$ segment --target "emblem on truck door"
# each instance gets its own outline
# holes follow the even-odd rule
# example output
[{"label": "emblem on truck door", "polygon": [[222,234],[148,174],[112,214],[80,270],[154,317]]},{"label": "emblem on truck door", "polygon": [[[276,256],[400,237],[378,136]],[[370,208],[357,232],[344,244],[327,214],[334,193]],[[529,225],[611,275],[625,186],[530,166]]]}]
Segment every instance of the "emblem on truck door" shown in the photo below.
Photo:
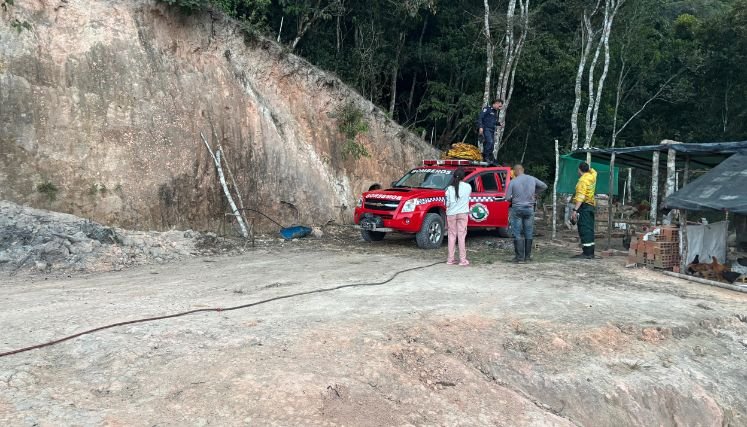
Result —
[{"label": "emblem on truck door", "polygon": [[470,217],[476,222],[482,222],[487,219],[489,215],[489,211],[487,207],[481,203],[475,203],[470,209]]}]

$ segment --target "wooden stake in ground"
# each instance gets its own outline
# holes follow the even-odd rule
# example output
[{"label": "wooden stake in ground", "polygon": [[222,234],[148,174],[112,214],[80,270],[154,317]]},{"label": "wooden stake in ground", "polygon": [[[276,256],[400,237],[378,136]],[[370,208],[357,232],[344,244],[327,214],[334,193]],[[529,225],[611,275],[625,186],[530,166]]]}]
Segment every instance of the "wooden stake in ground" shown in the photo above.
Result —
[{"label": "wooden stake in ground", "polygon": [[[680,273],[685,273],[688,265],[688,254],[689,248],[688,244],[687,223],[687,218],[688,210],[682,210],[680,217],[680,254],[681,258],[680,267]],[[689,155],[685,155],[685,164],[683,174],[683,187],[686,185],[689,179],[689,174],[690,162]]]},{"label": "wooden stake in ground", "polygon": [[552,240],[556,239],[557,231],[557,189],[559,177],[559,144],[557,138],[554,142],[555,150],[555,175],[553,189],[553,204],[552,235]]},{"label": "wooden stake in ground", "polygon": [[613,226],[613,208],[614,182],[615,158],[615,154],[614,151],[611,155],[609,166],[608,189],[609,197],[608,201],[607,236],[607,250],[611,249],[611,238]]},{"label": "wooden stake in ground", "polygon": [[246,225],[238,209],[228,188],[221,164],[221,151],[220,149],[214,154],[208,142],[201,131],[200,135],[212,158],[216,167],[218,175],[220,181],[225,195],[229,203],[230,208],[232,209],[232,213],[235,217],[239,225],[243,237],[247,239],[249,236]]}]

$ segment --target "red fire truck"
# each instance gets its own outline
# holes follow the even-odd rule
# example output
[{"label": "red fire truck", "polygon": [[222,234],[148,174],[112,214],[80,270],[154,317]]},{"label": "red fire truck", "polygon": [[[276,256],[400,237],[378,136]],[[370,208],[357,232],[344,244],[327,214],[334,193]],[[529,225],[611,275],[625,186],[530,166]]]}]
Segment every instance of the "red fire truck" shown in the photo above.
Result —
[{"label": "red fire truck", "polygon": [[445,189],[450,184],[453,172],[460,166],[466,171],[465,182],[472,185],[468,229],[495,229],[499,236],[508,238],[509,202],[505,200],[505,193],[511,178],[510,167],[492,166],[482,163],[465,160],[424,160],[422,167],[414,168],[397,181],[392,183],[391,188],[366,192],[358,199],[354,215],[354,222],[359,225],[364,241],[381,241],[388,232],[396,232],[414,234],[419,247],[426,249],[433,249],[441,246],[445,232]]}]

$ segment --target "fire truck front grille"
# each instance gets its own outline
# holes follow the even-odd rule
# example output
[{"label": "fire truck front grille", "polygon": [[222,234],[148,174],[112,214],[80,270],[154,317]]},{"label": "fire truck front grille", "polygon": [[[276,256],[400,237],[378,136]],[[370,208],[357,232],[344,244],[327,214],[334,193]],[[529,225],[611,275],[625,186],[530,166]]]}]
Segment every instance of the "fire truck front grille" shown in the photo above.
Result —
[{"label": "fire truck front grille", "polygon": [[393,201],[367,198],[365,201],[364,206],[365,209],[380,211],[393,211],[397,209],[399,205],[399,201]]}]

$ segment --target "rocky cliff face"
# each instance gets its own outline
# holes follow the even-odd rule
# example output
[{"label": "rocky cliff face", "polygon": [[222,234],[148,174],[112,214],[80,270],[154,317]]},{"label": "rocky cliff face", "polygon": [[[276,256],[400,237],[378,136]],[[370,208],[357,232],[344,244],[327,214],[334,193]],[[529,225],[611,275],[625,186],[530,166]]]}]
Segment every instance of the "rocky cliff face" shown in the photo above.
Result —
[{"label": "rocky cliff face", "polygon": [[[269,41],[248,36],[236,23],[211,13],[187,16],[175,9],[153,1],[57,0],[26,0],[1,13],[0,28],[0,199],[71,213],[112,225],[143,229],[179,227],[214,228],[225,223],[227,208],[209,155],[199,136],[202,131],[214,146],[222,145],[247,207],[258,209],[287,223],[349,222],[357,195],[372,182],[389,182],[434,152],[340,82]],[[364,111],[370,130],[357,138],[372,155],[358,160],[341,156],[342,137],[330,112],[350,100]],[[14,19],[31,23],[32,29],[19,32],[11,25]]]}]

